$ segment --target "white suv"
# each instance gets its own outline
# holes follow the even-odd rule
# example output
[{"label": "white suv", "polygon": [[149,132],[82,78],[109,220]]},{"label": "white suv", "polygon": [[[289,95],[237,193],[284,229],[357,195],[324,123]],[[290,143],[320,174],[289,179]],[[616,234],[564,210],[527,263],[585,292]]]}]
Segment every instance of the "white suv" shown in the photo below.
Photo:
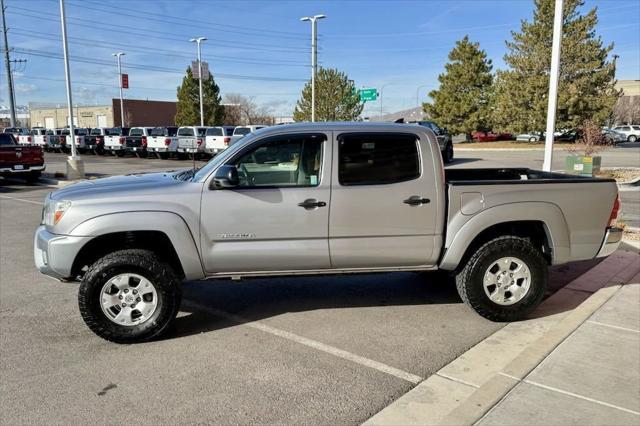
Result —
[{"label": "white suv", "polygon": [[640,125],[619,125],[612,128],[611,130],[621,133],[625,135],[628,142],[636,142],[640,137]]}]

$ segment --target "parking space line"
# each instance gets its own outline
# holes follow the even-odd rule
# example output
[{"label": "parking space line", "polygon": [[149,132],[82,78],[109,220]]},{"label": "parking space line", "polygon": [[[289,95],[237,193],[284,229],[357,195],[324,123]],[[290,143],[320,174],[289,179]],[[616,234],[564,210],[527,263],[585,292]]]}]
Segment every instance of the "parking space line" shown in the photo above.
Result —
[{"label": "parking space line", "polygon": [[44,204],[42,203],[44,202],[40,202],[29,200],[19,198],[0,195],[0,198],[5,199],[13,200],[28,203],[40,205]]},{"label": "parking space line", "polygon": [[237,315],[228,313],[224,311],[195,303],[189,301],[184,304],[194,308],[232,321],[297,343],[347,360],[366,367],[371,368],[409,382],[415,384],[419,383],[425,379],[419,376],[396,368],[377,361],[366,358],[352,353],[317,341],[283,330],[270,326],[260,322],[250,320]]},{"label": "parking space line", "polygon": [[640,417],[640,412],[622,407],[592,398],[588,397],[578,394],[553,387],[549,386],[529,380],[524,379],[522,382],[545,389],[550,391],[559,393],[577,398],[591,402],[611,408],[623,411],[632,414],[639,415]]},{"label": "parking space line", "polygon": [[640,333],[640,330],[609,324],[596,321],[592,320],[588,320],[587,322],[593,324],[611,328],[626,331],[637,333]]}]

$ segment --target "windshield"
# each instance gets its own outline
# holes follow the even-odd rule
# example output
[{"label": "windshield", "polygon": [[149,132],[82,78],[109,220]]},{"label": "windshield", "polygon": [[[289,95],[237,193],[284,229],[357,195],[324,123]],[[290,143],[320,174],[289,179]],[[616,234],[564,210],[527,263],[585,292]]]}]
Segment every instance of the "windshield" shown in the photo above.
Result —
[{"label": "windshield", "polygon": [[223,134],[223,129],[218,127],[215,127],[207,129],[206,134],[208,136],[222,136]]},{"label": "windshield", "polygon": [[192,128],[180,128],[178,131],[178,136],[194,136],[194,132]]},{"label": "windshield", "polygon": [[250,133],[251,133],[251,129],[247,127],[238,127],[234,129],[234,131],[233,135],[246,135]]},{"label": "windshield", "polygon": [[255,139],[251,136],[247,136],[237,143],[226,149],[214,157],[206,164],[198,170],[192,179],[193,182],[202,182],[211,172],[213,170],[225,162],[241,149],[249,143]]},{"label": "windshield", "polygon": [[15,145],[15,142],[12,134],[6,133],[0,133],[0,145]]}]

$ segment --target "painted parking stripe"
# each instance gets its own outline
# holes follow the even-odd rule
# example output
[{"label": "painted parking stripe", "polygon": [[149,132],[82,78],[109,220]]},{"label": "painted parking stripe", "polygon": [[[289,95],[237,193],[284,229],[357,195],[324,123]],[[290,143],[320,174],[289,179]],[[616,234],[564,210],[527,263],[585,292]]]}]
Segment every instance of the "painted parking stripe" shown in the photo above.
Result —
[{"label": "painted parking stripe", "polygon": [[338,348],[280,329],[265,324],[260,322],[250,320],[243,317],[213,308],[188,301],[183,304],[191,307],[232,321],[300,344],[347,360],[366,367],[371,368],[409,382],[415,384],[417,384],[424,380],[422,377],[396,368],[377,361],[366,358]]},{"label": "painted parking stripe", "polygon": [[24,199],[13,197],[8,196],[0,195],[0,198],[23,202],[28,203],[34,204],[41,205],[44,203],[31,200]]}]

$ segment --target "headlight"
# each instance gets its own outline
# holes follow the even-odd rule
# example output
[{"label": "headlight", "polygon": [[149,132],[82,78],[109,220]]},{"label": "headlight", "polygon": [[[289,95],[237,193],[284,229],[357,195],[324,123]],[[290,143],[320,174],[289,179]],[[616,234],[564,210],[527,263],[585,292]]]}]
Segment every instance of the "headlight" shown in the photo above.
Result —
[{"label": "headlight", "polygon": [[61,220],[65,213],[69,210],[71,206],[71,202],[62,200],[62,201],[51,200],[45,204],[43,215],[43,224],[49,226],[54,226]]}]

